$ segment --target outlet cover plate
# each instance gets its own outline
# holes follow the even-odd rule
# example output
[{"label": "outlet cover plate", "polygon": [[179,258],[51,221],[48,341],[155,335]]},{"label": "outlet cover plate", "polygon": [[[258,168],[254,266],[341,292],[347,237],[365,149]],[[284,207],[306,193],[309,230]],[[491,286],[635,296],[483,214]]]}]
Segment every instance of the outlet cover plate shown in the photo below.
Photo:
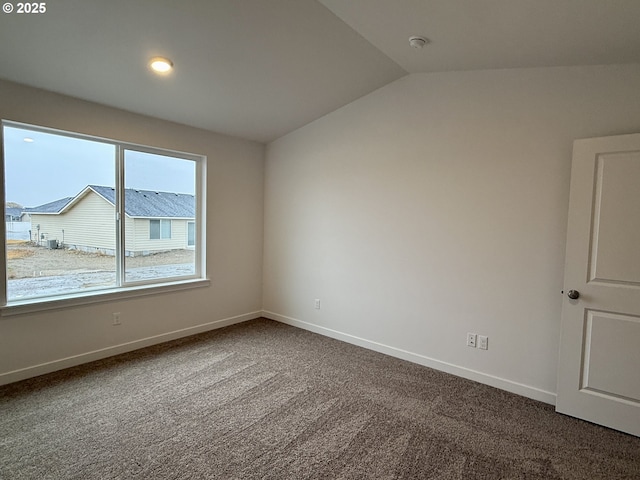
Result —
[{"label": "outlet cover plate", "polygon": [[468,347],[476,348],[477,342],[476,344],[477,336],[475,333],[467,333],[467,341],[466,343]]}]

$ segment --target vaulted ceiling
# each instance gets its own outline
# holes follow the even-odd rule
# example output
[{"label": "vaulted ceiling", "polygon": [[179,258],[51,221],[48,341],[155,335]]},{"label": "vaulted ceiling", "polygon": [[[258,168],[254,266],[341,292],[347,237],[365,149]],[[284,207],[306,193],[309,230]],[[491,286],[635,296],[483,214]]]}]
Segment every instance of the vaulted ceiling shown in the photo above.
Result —
[{"label": "vaulted ceiling", "polygon": [[[45,14],[0,13],[0,78],[184,124],[266,143],[409,73],[501,68],[628,63],[640,63],[640,0],[318,0],[57,0],[48,2]],[[147,68],[148,59],[159,54],[171,58],[176,69],[167,76],[157,76]],[[431,42],[420,51],[409,46],[410,35],[425,35]]]}]

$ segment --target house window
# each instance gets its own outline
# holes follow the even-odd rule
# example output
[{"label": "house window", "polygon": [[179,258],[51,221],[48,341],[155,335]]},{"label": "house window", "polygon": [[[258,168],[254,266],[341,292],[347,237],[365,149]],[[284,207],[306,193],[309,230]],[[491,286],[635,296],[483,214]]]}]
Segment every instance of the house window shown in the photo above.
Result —
[{"label": "house window", "polygon": [[187,246],[190,247],[194,247],[195,245],[195,222],[188,222],[187,227],[188,227],[187,234]]},{"label": "house window", "polygon": [[150,239],[171,239],[171,220],[150,220]]},{"label": "house window", "polygon": [[205,278],[203,242],[195,242],[195,231],[204,239],[203,209],[202,205],[206,159],[202,156],[175,152],[3,121],[2,128],[5,212],[22,211],[24,225],[10,229],[6,228],[2,243],[6,254],[5,281],[2,285],[3,306],[72,297],[89,292],[103,293]]}]

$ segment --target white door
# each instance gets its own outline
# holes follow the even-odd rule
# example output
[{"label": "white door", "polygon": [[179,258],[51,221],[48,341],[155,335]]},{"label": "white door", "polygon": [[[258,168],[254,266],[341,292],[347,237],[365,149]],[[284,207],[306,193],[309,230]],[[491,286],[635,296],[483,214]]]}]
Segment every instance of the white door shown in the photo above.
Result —
[{"label": "white door", "polygon": [[640,134],[618,136],[574,141],[565,272],[556,411],[629,433],[640,437]]}]

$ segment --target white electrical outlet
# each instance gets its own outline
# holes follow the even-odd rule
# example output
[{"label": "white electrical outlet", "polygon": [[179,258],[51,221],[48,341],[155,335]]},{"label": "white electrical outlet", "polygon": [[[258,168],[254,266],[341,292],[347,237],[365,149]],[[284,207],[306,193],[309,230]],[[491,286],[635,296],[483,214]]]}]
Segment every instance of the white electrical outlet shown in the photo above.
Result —
[{"label": "white electrical outlet", "polygon": [[477,339],[478,341],[478,348],[484,350],[488,350],[488,337],[484,335],[478,335]]},{"label": "white electrical outlet", "polygon": [[320,303],[320,299],[315,299],[315,309],[318,309],[318,311],[321,307]]},{"label": "white electrical outlet", "polygon": [[477,336],[475,333],[467,333],[467,346],[469,347],[476,348],[476,344]]},{"label": "white electrical outlet", "polygon": [[112,321],[114,326],[121,325],[121,313],[119,312],[114,312],[112,315]]}]

